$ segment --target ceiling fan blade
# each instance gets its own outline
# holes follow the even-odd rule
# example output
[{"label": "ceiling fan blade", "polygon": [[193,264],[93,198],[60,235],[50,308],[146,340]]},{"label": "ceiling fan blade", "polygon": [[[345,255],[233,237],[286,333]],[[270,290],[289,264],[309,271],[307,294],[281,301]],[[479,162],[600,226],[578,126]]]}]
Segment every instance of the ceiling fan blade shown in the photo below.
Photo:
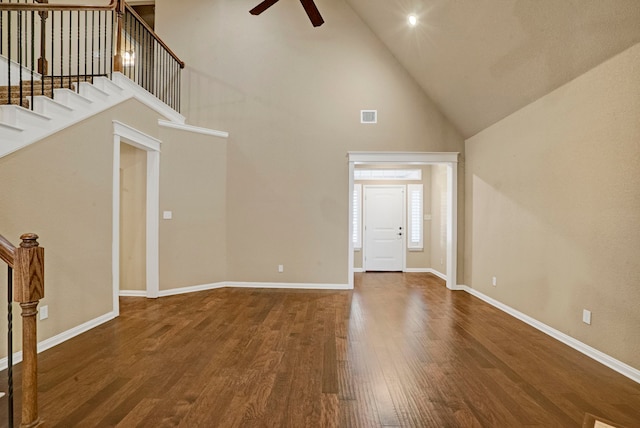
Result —
[{"label": "ceiling fan blade", "polygon": [[264,0],[264,1],[257,5],[257,6],[250,10],[251,15],[259,15],[279,1],[280,0]]},{"label": "ceiling fan blade", "polygon": [[317,27],[321,25],[325,22],[322,17],[313,0],[300,0],[306,12],[314,27]]}]

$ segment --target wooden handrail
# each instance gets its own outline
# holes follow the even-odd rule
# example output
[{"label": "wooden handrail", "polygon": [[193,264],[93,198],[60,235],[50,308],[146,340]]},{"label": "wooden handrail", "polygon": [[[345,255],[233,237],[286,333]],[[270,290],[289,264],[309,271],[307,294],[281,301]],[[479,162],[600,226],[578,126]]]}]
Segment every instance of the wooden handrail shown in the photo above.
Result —
[{"label": "wooden handrail", "polygon": [[1,259],[12,268],[14,267],[15,253],[15,246],[0,234],[0,259]]},{"label": "wooden handrail", "polygon": [[125,6],[127,11],[132,14],[155,39],[176,61],[180,66],[181,69],[184,69],[185,64],[159,37],[154,31],[146,22],[146,21],[137,14],[134,9],[125,2]]},{"label": "wooden handrail", "polygon": [[33,11],[37,12],[56,11],[68,11],[72,10],[89,11],[103,11],[116,10],[118,6],[118,0],[110,0],[109,4],[104,6],[90,5],[57,4],[41,3],[0,3],[0,10],[23,11]]}]

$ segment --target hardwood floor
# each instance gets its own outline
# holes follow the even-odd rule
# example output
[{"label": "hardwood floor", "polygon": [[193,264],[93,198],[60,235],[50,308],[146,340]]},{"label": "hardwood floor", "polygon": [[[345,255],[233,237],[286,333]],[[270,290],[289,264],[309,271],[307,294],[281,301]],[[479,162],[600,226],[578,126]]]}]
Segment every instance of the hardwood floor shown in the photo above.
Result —
[{"label": "hardwood floor", "polygon": [[[587,412],[629,427],[640,427],[640,385],[633,382],[466,293],[448,291],[440,280],[428,274],[377,273],[358,275],[354,292],[335,292],[227,289],[157,299],[122,298],[121,317],[40,354],[40,412],[49,427],[526,427],[580,427]],[[1,412],[5,412],[6,398],[0,400]]]}]

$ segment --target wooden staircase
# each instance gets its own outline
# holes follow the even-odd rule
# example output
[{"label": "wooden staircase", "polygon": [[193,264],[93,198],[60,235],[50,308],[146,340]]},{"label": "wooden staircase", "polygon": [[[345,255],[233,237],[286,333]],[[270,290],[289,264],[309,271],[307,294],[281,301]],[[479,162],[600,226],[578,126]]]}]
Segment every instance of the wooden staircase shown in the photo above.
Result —
[{"label": "wooden staircase", "polygon": [[[91,78],[76,78],[75,82],[71,78],[71,89],[64,87],[58,87],[57,83],[69,86],[69,77],[60,80],[53,79],[54,84],[46,85],[42,92],[43,83],[34,84],[34,93],[44,92],[44,95],[33,95],[33,106],[31,106],[31,96],[25,99],[26,89],[31,89],[30,82],[23,86],[23,98],[21,104],[0,105],[0,158],[7,155],[129,99],[134,98],[155,110],[170,121],[181,124],[185,124],[185,118],[159,99],[122,74],[114,71],[112,79],[102,76],[95,76]],[[17,100],[19,101],[19,85],[11,88],[12,100],[17,87]],[[8,99],[8,88],[0,88],[1,93]]]},{"label": "wooden staircase", "polygon": [[31,96],[46,96],[53,99],[54,93],[54,89],[61,88],[75,89],[79,81],[93,83],[93,76],[76,76],[62,77],[46,76],[41,80],[27,81],[23,81],[21,85],[4,86],[0,87],[0,105],[19,105],[25,108],[30,108]]},{"label": "wooden staircase", "polygon": [[[20,86],[11,86],[11,100],[18,103],[0,105],[0,157],[17,150],[132,97],[123,88],[106,77],[100,76],[86,78],[82,77],[48,78],[33,84],[34,94],[31,98],[31,82],[25,82],[22,87],[23,91],[21,100],[20,95]],[[0,88],[0,95],[6,103],[9,98],[9,87]]]}]

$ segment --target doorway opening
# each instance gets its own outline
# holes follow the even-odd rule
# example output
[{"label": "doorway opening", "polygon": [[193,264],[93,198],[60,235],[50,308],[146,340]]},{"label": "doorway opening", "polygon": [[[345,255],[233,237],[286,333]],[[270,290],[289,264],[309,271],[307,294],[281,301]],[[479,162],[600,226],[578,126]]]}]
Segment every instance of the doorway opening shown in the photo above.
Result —
[{"label": "doorway opening", "polygon": [[[160,141],[118,121],[114,121],[113,170],[113,201],[112,260],[113,312],[119,316],[119,295],[126,295],[145,296],[149,298],[157,298],[159,293],[159,176],[160,154]],[[121,181],[121,162],[124,153],[132,152],[133,159],[142,157],[144,164],[144,188],[139,191],[144,193],[144,208],[145,214],[143,219],[131,220],[135,227],[144,227],[144,261],[140,261],[141,248],[135,259],[144,264],[144,273],[145,289],[138,291],[121,292],[120,288],[121,270],[121,213],[121,203],[123,199]],[[140,206],[127,200],[125,210],[133,212],[140,211]],[[138,176],[142,167],[138,166],[133,176]],[[143,276],[137,267],[137,277]],[[141,199],[143,195],[138,195],[137,200]],[[132,225],[125,225],[129,230]],[[134,151],[139,149],[142,153]],[[126,153],[125,158],[129,157]]]},{"label": "doorway opening", "polygon": [[146,291],[146,162],[146,152],[122,141],[120,151],[120,265],[119,286],[120,292],[137,292],[141,294]]},{"label": "doorway opening", "polygon": [[[442,195],[442,205],[443,209],[442,216],[445,220],[446,225],[443,229],[442,238],[446,245],[446,257],[445,278],[447,289],[457,289],[457,193],[458,153],[441,152],[437,153],[395,152],[348,152],[349,172],[349,195],[348,278],[349,287],[353,289],[355,269],[354,264],[354,206],[357,202],[357,198],[354,198],[354,189],[355,183],[354,172],[357,166],[392,167],[412,167],[426,165],[438,166],[443,172],[446,191]],[[406,227],[404,234],[403,242],[406,238]]]}]

